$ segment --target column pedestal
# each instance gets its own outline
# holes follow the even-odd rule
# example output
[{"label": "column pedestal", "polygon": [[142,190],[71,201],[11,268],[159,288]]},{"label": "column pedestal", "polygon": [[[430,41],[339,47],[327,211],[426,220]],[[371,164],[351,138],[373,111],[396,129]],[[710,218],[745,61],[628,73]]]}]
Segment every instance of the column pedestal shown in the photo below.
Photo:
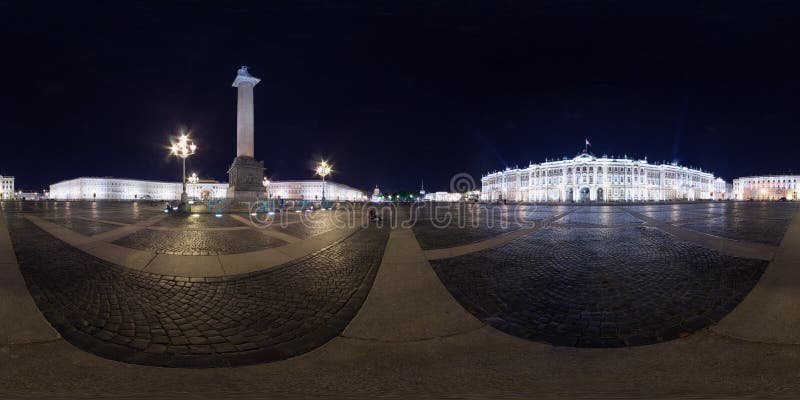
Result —
[{"label": "column pedestal", "polygon": [[227,198],[235,201],[255,201],[262,197],[264,190],[262,183],[264,175],[264,165],[263,161],[258,161],[251,157],[240,156],[235,158],[231,166],[228,171],[229,177],[229,186],[227,194]]}]

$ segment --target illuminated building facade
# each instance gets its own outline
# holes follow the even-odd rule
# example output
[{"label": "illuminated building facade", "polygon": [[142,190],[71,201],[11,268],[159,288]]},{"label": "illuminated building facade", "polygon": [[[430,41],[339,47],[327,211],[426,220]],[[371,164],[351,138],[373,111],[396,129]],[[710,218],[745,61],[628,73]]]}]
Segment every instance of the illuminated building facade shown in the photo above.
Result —
[{"label": "illuminated building facade", "polygon": [[[285,181],[271,182],[268,186],[269,198],[275,198],[302,200],[321,200],[322,196],[323,180],[301,180],[299,181]],[[367,198],[363,192],[348,186],[326,180],[324,183],[325,187],[325,197],[326,201],[365,201]]]},{"label": "illuminated building facade", "polygon": [[737,178],[733,180],[733,198],[737,200],[778,200],[785,198],[788,200],[799,200],[798,186],[800,183],[800,175],[767,175],[765,176],[754,176]]},{"label": "illuminated building facade", "polygon": [[516,168],[490,173],[482,177],[481,201],[548,202],[635,201],[701,200],[727,198],[724,180],[714,177],[712,173],[673,164],[651,164],[645,159],[597,157],[585,151],[575,157],[529,165],[525,168]]},{"label": "illuminated building facade", "polygon": [[0,175],[0,200],[9,200],[14,198],[14,188],[15,178],[12,176],[6,176]]},{"label": "illuminated building facade", "polygon": [[[50,186],[50,199],[58,200],[179,200],[182,190],[181,182],[166,182],[110,178],[83,177],[55,183]],[[270,197],[288,199],[322,200],[322,180],[310,180],[308,181],[271,181],[267,188]],[[187,192],[190,198],[197,199],[226,199],[229,184],[210,180],[200,180],[196,183],[187,183]],[[364,196],[362,192],[351,187],[333,182],[325,181],[325,196],[327,200],[338,201],[364,201]],[[262,189],[263,198],[268,196]]]},{"label": "illuminated building facade", "polygon": [[424,201],[447,202],[456,202],[460,201],[464,199],[465,195],[460,193],[442,192],[431,192],[433,193],[428,193],[424,195]]},{"label": "illuminated building facade", "polygon": [[[180,200],[182,189],[181,182],[165,182],[114,178],[106,177],[82,177],[60,182],[50,185],[50,198],[54,200]],[[187,183],[187,192],[190,198],[203,199],[225,199],[227,194],[228,184],[210,180],[206,181],[202,180],[196,183]]]}]

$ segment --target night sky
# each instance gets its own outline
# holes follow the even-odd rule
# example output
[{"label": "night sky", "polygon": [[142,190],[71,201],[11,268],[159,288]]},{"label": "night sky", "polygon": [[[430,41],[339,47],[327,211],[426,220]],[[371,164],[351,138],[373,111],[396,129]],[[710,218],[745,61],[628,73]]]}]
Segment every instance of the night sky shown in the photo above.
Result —
[{"label": "night sky", "polygon": [[488,171],[577,154],[588,137],[595,155],[630,155],[700,167],[728,180],[747,174],[800,172],[800,28],[797,2],[724,2],[620,1],[422,1],[351,2],[341,1],[245,2],[11,2],[0,1],[1,45],[0,174],[15,175],[17,188],[41,190],[51,183],[84,175],[179,181],[180,163],[166,154],[170,135],[186,125],[200,147],[187,168],[204,176],[227,182],[227,168],[236,154],[236,89],[230,86],[240,65],[249,65],[251,73],[263,80],[255,89],[255,153],[273,179],[312,179],[312,162],[323,156],[334,163],[334,180],[368,191],[377,183],[383,191],[417,190],[422,178],[427,190],[447,190],[452,175],[465,171],[477,177]]}]

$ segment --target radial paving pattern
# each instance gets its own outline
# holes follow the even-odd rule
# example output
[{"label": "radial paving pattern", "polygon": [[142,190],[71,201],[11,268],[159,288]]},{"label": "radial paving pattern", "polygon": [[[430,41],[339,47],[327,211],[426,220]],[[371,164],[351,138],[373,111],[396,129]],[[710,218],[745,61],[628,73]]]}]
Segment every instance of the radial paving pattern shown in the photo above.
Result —
[{"label": "radial paving pattern", "polygon": [[[101,234],[88,239],[147,252],[157,260],[181,263],[180,269],[238,254],[242,257],[262,257],[260,250],[283,246],[308,246],[306,239],[338,228],[332,217],[343,223],[344,212],[280,213],[266,231],[249,224],[245,215],[165,215],[157,205],[122,203],[27,203],[3,203],[15,250],[28,288],[45,316],[67,340],[85,350],[116,360],[151,365],[207,367],[272,361],[309,351],[340,333],[364,302],[381,261],[391,226],[414,223],[413,231],[422,249],[433,250],[483,241],[521,228],[536,227],[488,242],[460,247],[459,251],[429,256],[437,276],[464,307],[485,322],[512,335],[567,346],[608,347],[648,344],[680,337],[719,321],[741,301],[763,273],[768,261],[739,258],[703,247],[719,242],[689,230],[757,244],[767,251],[779,243],[796,209],[796,204],[706,203],[591,206],[576,205],[540,206],[471,205],[437,206],[437,215],[428,203],[410,208],[392,204],[378,209],[386,217],[382,228],[371,226],[312,254],[271,270],[229,277],[187,278],[139,272],[96,258],[58,240],[24,217],[31,214],[86,236]],[[163,257],[152,253],[221,257]],[[671,231],[663,221],[686,229]],[[441,216],[450,213],[449,225]],[[60,236],[64,230],[47,231]]]},{"label": "radial paving pattern", "polygon": [[421,247],[426,250],[458,246],[480,241],[525,227],[554,215],[550,210],[539,210],[535,207],[510,207],[486,205],[460,204],[456,206],[423,207],[414,214],[414,233]]},{"label": "radial paving pattern", "polygon": [[219,228],[240,227],[246,226],[242,222],[228,214],[217,216],[213,214],[191,214],[187,215],[177,214],[172,214],[165,218],[153,226],[157,227],[174,228],[190,230],[195,229]]},{"label": "radial paving pattern", "polygon": [[768,262],[735,258],[679,240],[654,228],[630,227],[619,229],[549,227],[500,247],[455,258],[433,261],[435,270],[444,284],[464,307],[492,326],[518,336],[567,346],[606,347],[646,344],[672,339],[717,321],[735,306],[758,280]]},{"label": "radial paving pattern", "polygon": [[309,351],[336,336],[356,313],[366,296],[373,280],[388,238],[388,230],[366,229],[296,262],[264,272],[221,278],[186,278],[149,274],[115,266],[73,248],[49,235],[25,219],[18,216],[9,218],[9,226],[20,267],[33,297],[48,320],[67,340],[86,351],[121,361],[151,365],[204,367],[272,361]]},{"label": "radial paving pattern", "polygon": [[788,227],[788,220],[755,219],[746,219],[725,215],[719,217],[708,219],[693,221],[682,224],[680,226],[716,236],[751,242],[762,243],[778,246]]},{"label": "radial paving pattern", "polygon": [[119,245],[131,248],[152,251],[161,254],[196,255],[212,255],[241,253],[279,246],[286,244],[284,241],[264,235],[257,229],[251,229],[224,231],[206,231],[196,230],[164,231],[145,229],[113,242]]},{"label": "radial paving pattern", "polygon": [[555,221],[556,224],[595,225],[605,226],[612,225],[635,224],[640,224],[644,222],[623,211],[619,207],[619,211],[602,211],[587,207],[579,207],[579,209]]},{"label": "radial paving pattern", "polygon": [[52,218],[47,220],[49,221],[65,227],[69,229],[88,236],[94,235],[110,231],[119,228],[119,225],[78,218]]}]

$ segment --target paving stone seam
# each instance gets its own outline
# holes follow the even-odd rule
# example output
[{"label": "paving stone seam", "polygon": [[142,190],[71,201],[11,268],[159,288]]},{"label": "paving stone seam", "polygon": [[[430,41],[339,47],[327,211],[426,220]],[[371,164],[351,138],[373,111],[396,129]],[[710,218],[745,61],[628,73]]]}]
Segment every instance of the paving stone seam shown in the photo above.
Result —
[{"label": "paving stone seam", "polygon": [[527,228],[523,228],[510,232],[505,233],[480,241],[459,246],[437,249],[424,250],[423,253],[428,261],[456,257],[499,246],[517,238],[533,233],[546,226],[557,225],[552,223],[574,212],[572,209],[552,217],[538,222],[534,222],[534,226]]},{"label": "paving stone seam", "polygon": [[[80,250],[98,257],[98,255],[90,252],[101,247],[116,246],[122,249],[122,246],[115,245],[92,237],[83,235],[58,225],[35,216],[24,216],[29,220],[44,230],[52,236]],[[189,263],[193,259],[215,257],[224,272],[224,264],[219,255],[209,256],[177,255],[170,255],[133,249],[124,248],[128,253],[132,254],[136,253],[148,259],[140,266],[121,264],[124,267],[139,271],[152,267],[153,263],[159,255],[168,256],[179,257]],[[332,244],[340,241],[346,239],[356,233],[360,229],[353,229],[334,241],[299,257],[277,264],[247,272],[242,274],[252,273],[262,271],[270,270],[288,262],[302,259],[327,248]],[[255,255],[263,250],[234,254],[236,256],[246,255],[250,254]],[[310,240],[317,240],[320,234],[296,243],[297,244]],[[291,244],[265,250],[282,251],[281,248],[291,245]],[[100,258],[119,265],[119,263],[100,256]],[[72,240],[65,240],[64,235],[72,236]],[[227,275],[209,275],[209,277],[225,276]],[[160,275],[174,275],[169,272]],[[156,273],[152,271],[145,271],[149,273]]]},{"label": "paving stone seam", "polygon": [[235,231],[250,230],[254,228],[247,226],[225,227],[214,227],[202,228],[174,227],[149,226],[144,229],[148,230],[173,232],[192,231],[214,232],[223,231]]},{"label": "paving stone seam", "polygon": [[39,309],[29,290],[18,263],[3,207],[0,207],[0,248],[0,252],[9,257],[6,261],[0,263],[0,279],[3,283],[4,293],[0,293],[0,299],[4,300],[0,307],[0,313],[5,318],[0,322],[5,325],[0,331],[4,332],[0,340],[0,346],[54,342],[60,340],[61,336]]},{"label": "paving stone seam", "polygon": [[[294,243],[302,240],[302,239],[289,234],[272,230],[271,227],[256,227],[252,221],[247,220],[240,216],[236,215],[232,215],[233,218],[238,220],[241,222],[249,225],[249,228],[258,230],[261,234],[278,239],[282,240],[288,243]],[[297,223],[301,221],[295,221],[292,223]]]},{"label": "paving stone seam", "polygon": [[[618,347],[620,343],[612,344],[612,340],[605,340],[606,335],[600,336],[598,331],[598,338],[588,337],[583,339],[579,336],[572,335],[569,330],[555,335],[550,326],[541,327],[550,323],[550,319],[532,323],[541,325],[536,330],[530,331],[530,317],[519,309],[509,308],[505,304],[516,295],[504,299],[500,293],[497,298],[491,297],[483,298],[489,302],[477,301],[472,295],[483,290],[479,282],[473,282],[473,286],[466,285],[466,290],[474,293],[470,295],[460,289],[458,280],[454,282],[440,273],[449,269],[451,271],[464,270],[466,260],[459,261],[444,259],[437,262],[450,262],[449,265],[434,264],[434,268],[447,289],[458,302],[473,315],[497,329],[512,336],[516,336],[534,341],[560,345],[583,347]],[[625,346],[647,344],[674,339],[710,329],[708,325],[717,322],[740,302],[735,297],[729,297],[728,302],[720,303],[711,311],[701,316],[684,316],[672,329],[678,329],[673,332],[668,329],[659,329],[658,335],[650,337],[631,333],[625,341]],[[488,262],[493,262],[497,265],[504,265],[509,259],[502,257],[494,257],[481,260],[482,255],[472,255],[476,260],[477,265],[484,265]],[[485,271],[477,272],[466,268],[469,272],[463,273],[469,276],[483,275]],[[572,324],[569,317],[556,323],[564,326]],[[666,237],[675,237],[652,227],[648,228]],[[688,245],[709,250],[703,246],[686,241]],[[753,279],[758,280],[763,272],[763,267]],[[564,226],[552,226],[557,229],[566,230]],[[764,260],[752,260],[748,262],[759,262],[765,264]],[[503,310],[499,318],[496,314],[499,309]],[[555,318],[563,318],[554,311]],[[524,247],[525,243],[517,244]],[[479,287],[474,292],[473,287]]]},{"label": "paving stone seam", "polygon": [[[654,227],[666,233],[686,241],[717,251],[738,257],[757,259],[771,261],[778,247],[765,244],[748,242],[726,238],[705,233],[671,223],[663,222],[634,211],[628,210],[627,212],[632,215],[645,221],[645,225]],[[715,246],[709,243],[710,240],[716,241]]]},{"label": "paving stone seam", "polygon": [[164,219],[167,215],[157,215],[136,223],[121,227],[117,229],[92,236],[91,237],[100,241],[107,242],[111,242],[139,231],[159,222]]},{"label": "paving stone seam", "polygon": [[138,272],[144,272],[154,276],[180,278],[186,278],[209,279],[213,281],[217,279],[221,279],[226,282],[249,278],[256,275],[267,273],[276,272],[313,257],[348,239],[352,236],[359,232],[359,230],[354,230],[346,235],[330,243],[324,247],[294,259],[270,267],[249,272],[231,275],[196,277],[190,277],[177,275],[161,274],[148,271],[140,271],[133,269],[129,269]]},{"label": "paving stone seam", "polygon": [[[409,342],[421,339],[428,340],[460,333],[464,333],[484,325],[481,321],[468,315],[441,283],[425,257],[412,229],[406,228],[399,228],[391,230],[375,280],[362,307],[343,332],[346,337],[354,338],[370,339],[377,342]],[[410,299],[400,305],[397,300],[403,298]],[[394,284],[398,280],[405,280],[404,284]],[[419,293],[419,288],[425,289]]]},{"label": "paving stone seam", "polygon": [[800,211],[798,206],[774,256],[760,280],[737,308],[712,329],[716,334],[749,342],[785,345],[800,345],[800,337],[797,333],[800,326],[800,320],[797,316],[797,310],[800,303],[797,287],[800,281]]},{"label": "paving stone seam", "polygon": [[[367,236],[368,240],[377,239],[381,246],[377,260],[374,256],[376,247],[369,247],[370,251],[364,254],[373,254],[368,269],[359,277],[355,287],[349,287],[343,300],[332,312],[331,317],[325,320],[313,330],[299,336],[288,336],[287,340],[267,345],[256,344],[264,347],[252,351],[240,349],[236,354],[216,353],[207,356],[185,355],[154,355],[112,342],[99,341],[93,335],[69,329],[64,336],[68,342],[80,348],[90,348],[92,353],[114,360],[143,365],[157,365],[169,367],[193,367],[198,368],[223,367],[270,362],[288,358],[311,351],[336,337],[347,325],[365,300],[379,268],[381,255],[388,241],[388,231],[383,238]],[[363,230],[355,230],[329,244],[322,249],[287,263],[278,269],[300,264],[308,258],[322,255],[320,262],[327,263],[334,262],[322,253],[348,240],[357,240],[352,237]],[[145,278],[152,277],[163,280],[164,276],[129,269],[118,265],[110,265],[111,269],[126,275]],[[179,282],[229,282],[244,278],[244,276],[221,278],[188,278],[172,277]],[[70,325],[58,307],[47,310],[54,323]],[[259,271],[247,274],[253,276],[264,276],[270,272]],[[74,247],[59,239],[62,245],[77,251]],[[44,229],[37,228],[43,234],[48,235]],[[361,241],[355,241],[356,248],[364,248],[357,245]]]},{"label": "paving stone seam", "polygon": [[[370,292],[381,264],[380,260],[372,266],[362,279],[358,288],[352,293],[348,299],[336,312],[335,316],[339,316],[346,309],[358,306],[358,310],[353,315],[350,319],[332,318],[333,323],[327,323],[310,334],[321,345],[336,337],[341,335],[355,316],[359,312]],[[275,346],[279,349],[290,346],[290,342],[286,342]],[[381,253],[385,252],[386,246],[388,246],[388,237],[387,237]],[[331,328],[337,332],[333,335],[329,336]],[[307,336],[299,339],[307,342]]]},{"label": "paving stone seam", "polygon": [[82,216],[73,216],[69,218],[73,218],[88,221],[114,225],[119,226],[127,226],[132,225],[134,224],[120,222],[116,221],[107,220],[94,218]]}]

